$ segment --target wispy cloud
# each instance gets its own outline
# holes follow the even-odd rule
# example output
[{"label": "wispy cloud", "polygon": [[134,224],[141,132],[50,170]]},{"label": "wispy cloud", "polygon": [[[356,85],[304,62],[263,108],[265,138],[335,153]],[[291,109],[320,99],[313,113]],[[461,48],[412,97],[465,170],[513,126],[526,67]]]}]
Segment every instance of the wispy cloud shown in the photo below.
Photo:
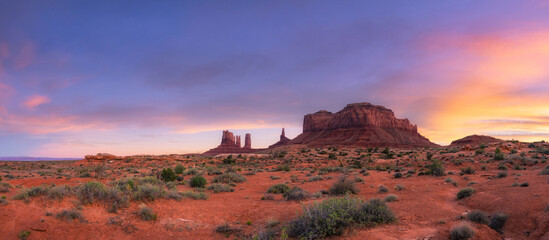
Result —
[{"label": "wispy cloud", "polygon": [[46,104],[51,102],[51,100],[49,97],[41,95],[34,95],[29,97],[21,104],[24,106],[28,109],[32,110],[37,107],[41,105]]}]

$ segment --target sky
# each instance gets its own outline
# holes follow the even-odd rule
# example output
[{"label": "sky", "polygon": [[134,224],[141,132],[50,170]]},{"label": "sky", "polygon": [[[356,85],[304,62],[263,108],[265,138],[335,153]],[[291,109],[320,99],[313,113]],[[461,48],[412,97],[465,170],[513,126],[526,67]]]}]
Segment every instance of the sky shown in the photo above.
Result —
[{"label": "sky", "polygon": [[188,153],[202,152],[219,145],[222,130],[227,129],[241,135],[252,133],[252,147],[265,147],[277,141],[283,126],[291,139],[302,132],[303,115],[323,109],[337,113],[348,103],[368,102],[392,109],[398,118],[407,118],[418,127],[420,133],[436,143],[445,145],[456,139],[473,134],[483,134],[505,139],[528,141],[549,140],[549,2],[532,0],[456,1],[250,1],[25,1],[0,0],[0,156],[80,157],[84,155],[105,152],[122,155]]}]

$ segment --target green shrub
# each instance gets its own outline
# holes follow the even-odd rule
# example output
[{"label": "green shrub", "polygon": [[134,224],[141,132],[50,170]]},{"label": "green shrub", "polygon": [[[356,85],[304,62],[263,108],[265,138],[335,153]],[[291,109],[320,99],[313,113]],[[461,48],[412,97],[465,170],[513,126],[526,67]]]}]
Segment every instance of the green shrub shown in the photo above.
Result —
[{"label": "green shrub", "polygon": [[294,187],[284,193],[283,196],[286,200],[295,200],[297,201],[307,199],[310,197],[310,194],[306,191],[303,189],[296,186],[294,186]]},{"label": "green shrub", "polygon": [[243,176],[237,173],[233,172],[228,172],[214,177],[213,182],[216,183],[241,183],[246,181],[247,179]]},{"label": "green shrub", "polygon": [[385,202],[393,202],[398,201],[398,196],[391,194],[389,195],[387,195],[384,199]]},{"label": "green shrub", "polygon": [[177,174],[181,174],[185,171],[185,167],[183,165],[179,164],[174,168],[175,173]]},{"label": "green shrub", "polygon": [[236,159],[233,158],[232,155],[229,155],[228,157],[222,160],[223,164],[234,164],[236,163]]},{"label": "green shrub", "polygon": [[467,214],[467,218],[469,221],[478,223],[483,224],[489,224],[490,219],[489,218],[485,212],[477,210],[473,210]]},{"label": "green shrub", "polygon": [[460,200],[466,197],[470,197],[476,190],[473,188],[472,188],[466,187],[468,188],[461,189],[457,194],[457,199]]},{"label": "green shrub", "polygon": [[496,176],[496,178],[503,178],[508,176],[508,173],[505,171],[500,171]]},{"label": "green shrub", "polygon": [[470,166],[465,167],[467,168],[462,168],[461,171],[462,174],[474,174],[475,172],[475,170]]},{"label": "green shrub", "polygon": [[177,179],[177,175],[175,173],[172,168],[166,168],[168,169],[163,169],[161,173],[161,177],[162,181],[167,182],[172,182],[176,180]]},{"label": "green shrub", "polygon": [[440,176],[444,176],[445,174],[445,170],[441,162],[437,160],[433,160],[433,163],[427,166],[428,171],[427,169],[426,173],[427,175]]},{"label": "green shrub", "polygon": [[541,171],[541,175],[549,175],[549,165],[548,165]]},{"label": "green shrub", "polygon": [[491,217],[491,218],[490,222],[488,226],[493,229],[499,233],[502,233],[502,230],[509,216],[504,213],[500,212],[495,214]]},{"label": "green shrub", "polygon": [[212,184],[214,185],[210,185],[206,188],[209,190],[213,190],[214,193],[223,192],[234,192],[234,189],[227,185],[217,184]]},{"label": "green shrub", "polygon": [[203,192],[186,191],[181,194],[185,197],[188,198],[190,198],[196,200],[206,200],[210,197],[209,196],[208,194]]},{"label": "green shrub", "polygon": [[289,172],[291,169],[289,165],[285,164],[283,165],[278,165],[276,169],[274,170],[277,171],[282,171]]},{"label": "green shrub", "polygon": [[342,175],[337,179],[331,187],[330,186],[329,193],[332,195],[343,195],[349,193],[355,194],[358,193],[358,189],[355,185],[355,181],[347,176],[346,175]]},{"label": "green shrub", "polygon": [[386,206],[384,202],[378,199],[374,199],[364,202],[356,198],[347,197],[341,198],[331,198],[304,208],[302,214],[289,223],[288,235],[293,238],[306,239],[319,239],[334,235],[340,235],[345,228],[355,225],[364,225],[369,226],[387,223],[395,221],[394,213]]},{"label": "green shrub", "polygon": [[471,239],[474,235],[475,233],[473,229],[469,226],[465,224],[461,224],[461,225],[455,227],[450,230],[450,240],[464,240]]},{"label": "green shrub", "polygon": [[108,212],[115,213],[119,210],[117,209],[128,207],[129,201],[129,200],[128,196],[123,193],[123,192],[116,188],[110,188],[106,190],[105,195],[103,200],[107,208]]},{"label": "green shrub", "polygon": [[6,182],[0,182],[0,193],[4,193],[9,192],[11,188],[12,188],[10,184]]},{"label": "green shrub", "polygon": [[65,209],[55,215],[57,219],[58,218],[67,221],[71,221],[78,220],[83,221],[84,219],[81,212],[77,210],[69,209],[70,210]]},{"label": "green shrub", "polygon": [[276,184],[268,188],[267,193],[277,194],[281,194],[285,193],[290,190],[290,187],[288,185],[281,183],[280,184]]},{"label": "green shrub", "polygon": [[190,186],[194,188],[201,188],[205,187],[206,183],[207,183],[206,179],[202,176],[198,175],[194,175],[190,180]]},{"label": "green shrub", "polygon": [[25,230],[21,231],[18,235],[19,239],[22,240],[27,240],[31,233],[31,232],[27,230]]},{"label": "green shrub", "polygon": [[380,185],[378,189],[378,193],[386,193],[390,190],[388,188],[383,185]]},{"label": "green shrub", "polygon": [[91,181],[79,186],[77,190],[77,196],[81,203],[86,204],[91,204],[96,202],[99,201],[105,197],[106,191],[105,187],[102,183],[93,181]]},{"label": "green shrub", "polygon": [[164,189],[160,186],[151,184],[150,183],[146,183],[138,186],[137,190],[134,193],[132,197],[136,200],[141,201],[153,201],[156,199],[161,198],[163,197],[165,193]]},{"label": "green shrub", "polygon": [[157,218],[157,216],[151,208],[144,206],[143,206],[138,210],[138,214],[139,216],[142,220],[149,221],[156,220]]}]

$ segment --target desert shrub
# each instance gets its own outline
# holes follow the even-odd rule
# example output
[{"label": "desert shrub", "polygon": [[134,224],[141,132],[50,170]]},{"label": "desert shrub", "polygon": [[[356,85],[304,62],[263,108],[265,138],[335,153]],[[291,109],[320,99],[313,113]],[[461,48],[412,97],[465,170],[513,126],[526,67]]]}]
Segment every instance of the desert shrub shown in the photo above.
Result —
[{"label": "desert shrub", "polygon": [[378,193],[386,193],[390,190],[388,188],[383,185],[380,185],[378,189]]},{"label": "desert shrub", "polygon": [[189,168],[191,169],[187,169],[183,174],[184,175],[196,175],[200,172],[195,168]]},{"label": "desert shrub", "polygon": [[289,172],[291,168],[290,167],[289,165],[285,164],[281,165],[278,165],[276,169],[274,170],[277,171],[282,171]]},{"label": "desert shrub", "polygon": [[214,177],[213,182],[216,183],[241,183],[246,181],[247,179],[243,176],[237,173],[233,172],[228,172]]},{"label": "desert shrub", "polygon": [[346,175],[341,175],[334,183],[330,188],[328,192],[332,195],[343,195],[349,193],[355,194],[358,193],[358,189],[355,185],[355,180],[351,179]]},{"label": "desert shrub", "polygon": [[175,173],[172,168],[166,168],[168,169],[163,169],[161,173],[161,177],[162,181],[167,182],[172,182],[176,180],[177,179],[177,175]]},{"label": "desert shrub", "polygon": [[175,166],[174,171],[177,174],[181,174],[185,171],[185,167],[183,165],[179,164]]},{"label": "desert shrub", "polygon": [[213,190],[214,193],[223,192],[234,192],[234,189],[227,185],[217,184],[212,184],[214,185],[210,185],[206,188],[209,190]]},{"label": "desert shrub", "polygon": [[66,196],[72,193],[72,188],[69,186],[65,185],[61,185],[59,186],[53,186],[47,189],[45,194],[46,194],[48,198],[53,199],[62,199]]},{"label": "desert shrub", "polygon": [[549,212],[549,205],[548,203],[545,209],[545,212]]},{"label": "desert shrub", "polygon": [[31,232],[27,230],[25,230],[21,231],[18,235],[18,238],[21,240],[27,240],[31,233]]},{"label": "desert shrub", "polygon": [[150,183],[146,183],[138,186],[137,190],[134,193],[132,197],[136,200],[141,201],[153,201],[156,199],[161,198],[163,197],[165,193],[164,189],[160,186],[151,184]]},{"label": "desert shrub", "polygon": [[116,188],[110,188],[106,190],[103,201],[104,201],[108,211],[114,213],[116,213],[120,208],[124,208],[128,206],[129,200],[128,196],[123,193],[123,192]]},{"label": "desert shrub", "polygon": [[460,200],[466,197],[470,197],[476,190],[474,188],[470,188],[468,187],[460,190],[457,194],[457,199]]},{"label": "desert shrub", "polygon": [[520,184],[520,187],[528,187],[529,185],[529,183],[528,182],[524,182]]},{"label": "desert shrub", "polygon": [[541,175],[549,175],[549,165],[548,165],[541,171]]},{"label": "desert shrub", "polygon": [[91,181],[84,184],[80,185],[76,191],[78,199],[79,199],[81,203],[86,204],[91,204],[96,202],[99,201],[105,197],[106,191],[105,187],[102,183],[93,181]]},{"label": "desert shrub", "polygon": [[471,239],[474,235],[475,233],[473,229],[469,226],[465,224],[462,224],[455,227],[450,230],[450,240],[464,240]]},{"label": "desert shrub", "polygon": [[0,198],[0,205],[6,205],[10,202],[5,198],[7,197],[3,196],[1,197]]},{"label": "desert shrub", "polygon": [[340,235],[345,228],[354,225],[371,225],[387,223],[394,221],[395,217],[391,210],[386,206],[384,202],[378,199],[374,199],[364,202],[356,198],[347,197],[341,198],[331,198],[304,208],[302,214],[289,223],[288,236],[301,239],[319,239],[334,235]]},{"label": "desert shrub", "polygon": [[18,200],[30,201],[30,198],[46,195],[48,191],[48,189],[47,187],[39,186],[35,186],[30,188],[25,188],[21,190],[15,195],[13,199]]},{"label": "desert shrub", "polygon": [[500,171],[496,176],[496,178],[503,178],[508,176],[508,172],[504,171]]},{"label": "desert shrub", "polygon": [[196,200],[206,200],[210,197],[209,196],[208,194],[204,192],[186,191],[181,194],[185,197],[188,198],[190,198]]},{"label": "desert shrub", "polygon": [[401,191],[406,189],[403,185],[399,184],[395,185],[394,189],[398,191]]},{"label": "desert shrub", "polygon": [[215,230],[216,232],[228,235],[235,232],[239,231],[239,229],[233,228],[228,224],[227,223],[217,226]]},{"label": "desert shrub", "polygon": [[181,200],[183,198],[182,193],[179,192],[175,190],[171,190],[173,191],[169,191],[166,195],[166,198],[178,200]]},{"label": "desert shrub", "polygon": [[80,211],[72,209],[65,209],[55,215],[55,217],[66,221],[71,221],[78,220],[83,221],[84,219],[82,214]]},{"label": "desert shrub", "polygon": [[91,173],[89,172],[83,172],[78,176],[81,178],[90,178],[91,177]]},{"label": "desert shrub", "polygon": [[266,193],[268,194],[263,194],[265,195],[261,197],[261,200],[274,200],[274,195],[272,194]]},{"label": "desert shrub", "polygon": [[137,213],[139,217],[143,220],[148,221],[156,220],[157,219],[157,215],[154,213],[153,209],[150,208],[145,206],[141,206]]},{"label": "desert shrub", "polygon": [[281,194],[285,193],[290,190],[290,187],[288,185],[281,183],[280,184],[276,184],[272,186],[267,189],[267,193],[277,194]]},{"label": "desert shrub", "polygon": [[504,154],[500,152],[499,153],[495,153],[493,159],[496,160],[504,160]]},{"label": "desert shrub", "polygon": [[439,160],[433,160],[432,164],[426,166],[427,168],[426,174],[428,175],[439,176],[444,176],[445,174],[445,170],[442,164]]},{"label": "desert shrub", "polygon": [[491,217],[490,222],[488,226],[493,229],[499,233],[502,233],[503,228],[509,216],[504,213],[500,212],[495,214]]},{"label": "desert shrub", "polygon": [[205,186],[207,182],[205,178],[203,176],[199,175],[194,175],[190,180],[190,186],[194,188],[201,188],[205,187]]},{"label": "desert shrub", "polygon": [[398,196],[391,194],[389,195],[387,195],[384,199],[385,202],[391,202],[398,201]]},{"label": "desert shrub", "polygon": [[309,182],[324,180],[325,179],[321,176],[320,176],[316,175],[318,176],[313,176],[309,178]]},{"label": "desert shrub", "polygon": [[462,174],[474,174],[475,172],[475,170],[470,166],[464,168],[462,168],[461,171]]},{"label": "desert shrub", "polygon": [[[162,184],[160,180],[154,177],[150,176],[149,177],[145,177],[138,179],[138,180],[140,184],[145,184],[160,185]],[[129,182],[128,183],[129,185]]]},{"label": "desert shrub", "polygon": [[9,192],[11,188],[12,188],[10,184],[6,182],[0,182],[0,193],[2,193]]},{"label": "desert shrub", "polygon": [[234,159],[232,155],[229,155],[229,156],[225,158],[222,160],[223,164],[234,164],[236,163],[236,159]]},{"label": "desert shrub", "polygon": [[306,199],[310,197],[310,194],[306,191],[303,189],[296,186],[283,194],[283,197],[287,200],[295,200],[297,201]]},{"label": "desert shrub", "polygon": [[397,173],[394,173],[393,177],[394,175],[394,178],[400,178],[404,175],[400,172],[395,172]]},{"label": "desert shrub", "polygon": [[469,221],[488,225],[490,220],[488,216],[485,212],[477,210],[473,210],[467,214],[467,218]]}]

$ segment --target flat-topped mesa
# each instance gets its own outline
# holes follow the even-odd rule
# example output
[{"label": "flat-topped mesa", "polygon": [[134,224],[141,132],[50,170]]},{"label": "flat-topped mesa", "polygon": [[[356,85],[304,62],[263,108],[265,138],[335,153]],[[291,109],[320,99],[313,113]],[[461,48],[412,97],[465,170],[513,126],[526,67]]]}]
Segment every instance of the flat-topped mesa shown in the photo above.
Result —
[{"label": "flat-topped mesa", "polygon": [[243,148],[246,149],[251,149],[251,134],[247,133],[245,136],[245,143]]},{"label": "flat-topped mesa", "polygon": [[408,119],[397,119],[394,115],[393,111],[382,106],[365,103],[348,104],[348,105],[340,111],[335,114],[324,110],[319,111],[313,114],[309,114],[305,115],[303,125],[303,133],[290,142],[293,144],[304,144],[320,146],[338,145],[349,146],[390,147],[420,147],[437,146],[418,133],[416,125],[412,125]]},{"label": "flat-topped mesa", "polygon": [[475,146],[483,144],[487,145],[491,143],[496,143],[503,142],[503,140],[489,136],[481,135],[471,135],[454,141],[449,145],[452,146],[464,146],[466,145]]},{"label": "flat-topped mesa", "polygon": [[282,132],[280,136],[280,140],[276,143],[272,145],[269,146],[269,148],[279,147],[280,146],[286,145],[292,140],[285,136],[285,130],[286,129],[282,128]]}]

